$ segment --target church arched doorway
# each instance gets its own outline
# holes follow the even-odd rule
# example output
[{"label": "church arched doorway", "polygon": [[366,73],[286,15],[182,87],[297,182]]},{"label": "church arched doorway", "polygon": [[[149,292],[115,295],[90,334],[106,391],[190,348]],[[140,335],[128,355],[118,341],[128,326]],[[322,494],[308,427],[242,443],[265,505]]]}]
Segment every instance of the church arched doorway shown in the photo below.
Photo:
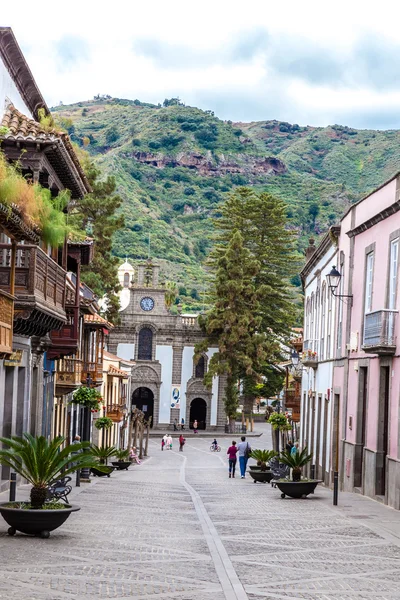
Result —
[{"label": "church arched doorway", "polygon": [[205,430],[206,428],[207,408],[207,404],[205,400],[201,398],[196,398],[191,401],[190,408],[189,424],[190,428],[193,428],[193,423],[196,419],[198,423],[198,430]]},{"label": "church arched doorway", "polygon": [[132,409],[136,408],[144,412],[146,421],[151,416],[152,418],[151,427],[153,427],[154,419],[154,396],[153,392],[149,389],[145,387],[139,387],[133,392],[132,397]]}]

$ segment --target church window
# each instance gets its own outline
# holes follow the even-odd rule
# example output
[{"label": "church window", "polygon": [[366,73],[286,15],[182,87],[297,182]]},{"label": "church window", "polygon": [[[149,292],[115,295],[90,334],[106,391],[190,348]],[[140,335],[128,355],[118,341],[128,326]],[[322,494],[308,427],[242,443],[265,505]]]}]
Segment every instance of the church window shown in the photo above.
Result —
[{"label": "church window", "polygon": [[139,334],[138,347],[138,360],[152,360],[153,335],[152,329],[145,327],[140,330]]},{"label": "church window", "polygon": [[125,288],[128,287],[129,287],[129,273],[127,272],[125,273],[124,274],[124,284],[123,284]]},{"label": "church window", "polygon": [[195,367],[195,377],[198,378],[204,378],[205,374],[205,368],[206,364],[205,363],[205,357],[203,356],[201,356],[198,362]]}]

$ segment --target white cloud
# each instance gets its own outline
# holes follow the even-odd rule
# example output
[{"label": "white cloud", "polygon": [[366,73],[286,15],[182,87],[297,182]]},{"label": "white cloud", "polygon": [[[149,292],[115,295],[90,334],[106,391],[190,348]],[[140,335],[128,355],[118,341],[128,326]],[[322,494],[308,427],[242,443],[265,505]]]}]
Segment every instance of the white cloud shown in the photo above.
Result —
[{"label": "white cloud", "polygon": [[44,0],[40,5],[40,15],[33,15],[31,0],[18,0],[18,11],[9,3],[1,7],[2,24],[13,28],[39,86],[49,104],[66,103],[87,99],[99,93],[153,102],[179,95],[185,102],[214,110],[222,118],[236,120],[277,119],[306,124],[322,125],[339,122],[354,126],[400,127],[400,119],[396,110],[400,96],[400,79],[397,61],[399,46],[397,26],[400,10],[394,1],[384,0],[377,5],[360,0],[327,2],[287,0],[273,3],[266,0],[251,0],[246,3],[236,0],[205,0],[195,3],[184,0],[143,2],[138,0],[93,1],[74,0],[61,4]]}]

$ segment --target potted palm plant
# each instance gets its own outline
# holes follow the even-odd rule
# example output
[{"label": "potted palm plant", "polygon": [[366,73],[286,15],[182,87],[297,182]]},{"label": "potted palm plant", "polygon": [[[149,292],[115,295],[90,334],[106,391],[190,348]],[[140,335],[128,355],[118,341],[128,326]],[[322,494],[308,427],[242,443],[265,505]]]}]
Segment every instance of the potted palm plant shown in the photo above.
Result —
[{"label": "potted palm plant", "polygon": [[27,480],[32,486],[30,494],[30,502],[6,502],[0,504],[0,513],[9,525],[8,534],[13,535],[18,531],[28,534],[39,535],[44,538],[48,538],[51,531],[57,528],[69,517],[71,513],[80,509],[79,507],[62,503],[46,502],[49,486],[58,479],[83,468],[90,468],[96,464],[96,459],[87,453],[81,451],[90,446],[88,442],[75,443],[69,446],[62,448],[66,438],[59,436],[50,442],[43,436],[35,437],[25,432],[24,437],[0,438],[0,442],[8,448],[0,450],[0,464],[7,466]]},{"label": "potted palm plant", "polygon": [[269,465],[269,461],[276,456],[278,453],[272,450],[262,450],[258,449],[251,452],[250,457],[255,459],[257,461],[257,465],[251,465],[249,470],[250,474],[254,481],[254,483],[259,482],[265,483],[270,482],[272,478],[272,474]]},{"label": "potted palm plant", "polygon": [[117,451],[116,449],[114,454],[118,460],[114,462],[111,464],[119,470],[128,470],[129,466],[131,465],[131,461],[129,459],[129,450],[118,449]]},{"label": "potted palm plant", "polygon": [[[105,476],[110,477],[114,467],[107,465],[109,459],[115,455],[116,449],[114,446],[110,446],[100,447],[96,445],[92,444],[90,448],[89,452],[91,456],[98,460],[98,465],[93,465],[91,468],[91,473],[96,476],[101,477]],[[97,467],[102,466],[102,469]]]},{"label": "potted palm plant", "polygon": [[315,488],[322,480],[318,480],[302,479],[302,468],[308,464],[312,458],[312,454],[308,454],[308,450],[306,447],[300,452],[298,451],[293,454],[287,451],[281,452],[280,462],[288,466],[292,471],[292,480],[286,479],[282,479],[276,480],[276,486],[280,489],[282,498],[285,498],[286,495],[295,498],[303,498],[314,492]]}]

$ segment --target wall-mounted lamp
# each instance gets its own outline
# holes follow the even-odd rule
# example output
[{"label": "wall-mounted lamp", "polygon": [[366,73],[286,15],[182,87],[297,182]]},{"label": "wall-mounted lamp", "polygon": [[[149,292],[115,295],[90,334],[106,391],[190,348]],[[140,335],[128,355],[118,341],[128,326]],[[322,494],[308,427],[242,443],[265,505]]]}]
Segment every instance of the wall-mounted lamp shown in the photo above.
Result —
[{"label": "wall-mounted lamp", "polygon": [[292,365],[293,367],[297,367],[299,363],[299,355],[297,351],[295,350],[294,349],[291,353],[291,359]]},{"label": "wall-mounted lamp", "polygon": [[333,296],[340,298],[352,298],[353,296],[354,295],[350,295],[336,294],[335,292],[339,285],[342,276],[335,266],[333,266],[331,271],[326,277],[328,284]]}]

